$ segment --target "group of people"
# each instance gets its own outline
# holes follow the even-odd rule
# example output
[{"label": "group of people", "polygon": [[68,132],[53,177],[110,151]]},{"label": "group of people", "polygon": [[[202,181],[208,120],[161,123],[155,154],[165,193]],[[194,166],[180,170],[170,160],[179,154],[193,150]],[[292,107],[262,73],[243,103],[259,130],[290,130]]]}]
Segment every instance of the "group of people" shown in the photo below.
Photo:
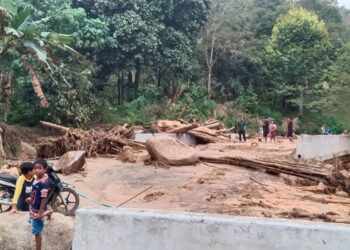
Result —
[{"label": "group of people", "polygon": [[263,133],[263,136],[266,143],[268,139],[269,136],[271,142],[275,142],[276,140],[277,130],[277,126],[274,121],[271,121],[271,125],[267,117],[265,117],[265,119],[263,123],[262,129]]},{"label": "group of people", "polygon": [[26,162],[22,163],[20,167],[21,171],[21,176],[17,179],[15,192],[12,203],[12,210],[11,212],[15,214],[19,211],[28,211],[29,213],[32,232],[35,236],[35,240],[36,250],[41,250],[42,240],[42,236],[41,236],[44,226],[44,218],[47,217],[51,220],[52,211],[48,211],[47,208],[48,197],[49,187],[48,178],[46,173],[48,164],[45,160],[39,159],[33,163],[31,162]]},{"label": "group of people", "polygon": [[[267,116],[265,118],[262,125],[262,134],[265,141],[266,142],[267,142],[269,137],[271,142],[276,142],[277,128],[277,126],[273,120],[270,122]],[[239,137],[239,141],[242,142],[242,139],[245,143],[246,141],[246,132],[245,125],[246,127],[245,121],[243,117],[240,117],[242,118],[238,121],[237,126]],[[294,129],[293,120],[292,118],[288,118],[287,131],[287,137],[290,139],[294,138],[293,137]]]}]

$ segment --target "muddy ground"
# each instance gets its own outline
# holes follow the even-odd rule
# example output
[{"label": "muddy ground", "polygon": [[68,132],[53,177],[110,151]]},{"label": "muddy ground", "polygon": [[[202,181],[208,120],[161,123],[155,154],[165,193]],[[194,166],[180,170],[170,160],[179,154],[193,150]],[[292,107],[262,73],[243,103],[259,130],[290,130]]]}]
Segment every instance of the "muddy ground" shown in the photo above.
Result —
[{"label": "muddy ground", "polygon": [[[157,168],[151,165],[144,165],[143,160],[146,156],[146,152],[137,152],[138,159],[136,163],[124,163],[117,159],[105,158],[88,159],[86,172],[62,177],[64,181],[74,184],[78,192],[84,193],[99,201],[116,206],[138,193],[153,185],[150,190],[124,205],[124,208],[152,209],[170,212],[191,212],[275,218],[285,218],[340,222],[348,223],[350,219],[349,212],[350,199],[347,194],[340,192],[333,194],[325,194],[323,185],[307,186],[311,183],[304,183],[299,179],[283,175],[278,176],[234,166],[201,163],[194,166],[189,166],[165,168]],[[237,143],[201,145],[196,147],[199,153],[208,156],[242,156],[252,158],[268,158],[280,160],[290,159],[297,142],[292,143],[281,139],[277,144],[261,143],[256,147],[249,142],[241,144]],[[82,198],[81,207],[98,207],[100,206]]]}]

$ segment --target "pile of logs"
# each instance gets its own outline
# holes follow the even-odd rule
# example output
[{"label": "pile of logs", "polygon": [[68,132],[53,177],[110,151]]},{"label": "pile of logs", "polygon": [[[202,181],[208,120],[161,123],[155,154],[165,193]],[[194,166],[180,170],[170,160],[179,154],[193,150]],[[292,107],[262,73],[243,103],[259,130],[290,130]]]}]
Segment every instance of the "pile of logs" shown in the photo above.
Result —
[{"label": "pile of logs", "polygon": [[196,123],[196,122],[192,123],[188,123],[182,120],[174,121],[169,121],[164,120],[160,121],[156,121],[155,125],[159,132],[176,133],[187,133],[197,138],[206,143],[211,143],[230,142],[230,134],[234,128],[228,129],[224,128],[224,124],[220,121],[216,120],[209,120],[203,124]]},{"label": "pile of logs", "polygon": [[130,139],[134,136],[134,128],[126,125],[122,126],[114,127],[108,131],[88,130],[69,128],[47,122],[42,121],[41,124],[46,127],[61,132],[60,136],[46,138],[46,139],[42,141],[38,148],[38,156],[49,158],[63,155],[69,151],[74,151],[83,150],[87,152],[87,157],[97,157],[98,155],[111,154],[119,154],[124,146],[129,146],[138,149],[145,149],[145,143],[136,142]]},{"label": "pile of logs", "polygon": [[224,164],[244,167],[247,168],[277,174],[285,174],[302,178],[315,182],[324,184],[329,187],[333,187],[333,190],[339,189],[345,191],[350,195],[350,173],[345,170],[331,169],[323,168],[311,165],[292,162],[281,162],[261,160],[249,159],[238,157],[200,157],[200,160],[203,162],[219,164]]}]

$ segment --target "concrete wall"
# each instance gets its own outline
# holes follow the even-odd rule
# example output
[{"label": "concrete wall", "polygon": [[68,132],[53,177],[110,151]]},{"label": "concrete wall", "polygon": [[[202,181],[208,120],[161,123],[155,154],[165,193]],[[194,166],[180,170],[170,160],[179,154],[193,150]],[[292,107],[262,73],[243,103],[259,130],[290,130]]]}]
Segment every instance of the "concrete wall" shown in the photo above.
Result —
[{"label": "concrete wall", "polygon": [[73,250],[203,250],[350,250],[350,226],[322,223],[301,222],[281,220],[233,217],[218,217],[203,215],[177,214],[168,214],[130,210],[89,210],[83,209],[78,212],[76,222],[76,229],[74,237]]},{"label": "concrete wall", "polygon": [[328,160],[337,157],[350,154],[350,136],[346,135],[301,135],[298,139],[297,149],[296,150],[295,157],[297,158],[298,155],[300,155],[302,159],[308,160],[312,159],[323,160]]}]

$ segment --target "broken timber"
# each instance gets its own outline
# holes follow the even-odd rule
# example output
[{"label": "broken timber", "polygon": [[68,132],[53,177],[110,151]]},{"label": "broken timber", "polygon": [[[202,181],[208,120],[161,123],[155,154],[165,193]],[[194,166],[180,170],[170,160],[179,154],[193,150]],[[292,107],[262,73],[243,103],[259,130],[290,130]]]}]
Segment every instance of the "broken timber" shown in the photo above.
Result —
[{"label": "broken timber", "polygon": [[225,164],[243,167],[262,171],[275,173],[279,174],[281,173],[298,177],[304,178],[312,181],[321,182],[328,186],[340,188],[349,194],[350,194],[350,180],[345,178],[338,174],[338,175],[329,170],[325,169],[317,168],[311,165],[307,167],[304,165],[301,167],[296,166],[298,165],[293,164],[269,162],[268,161],[247,159],[239,157],[205,157],[201,156],[200,161],[211,163],[221,164]]},{"label": "broken timber", "polygon": [[92,130],[86,130],[70,128],[47,122],[40,122],[44,126],[59,131],[64,134],[53,138],[49,138],[41,143],[38,151],[39,155],[43,155],[46,157],[51,157],[60,156],[70,151],[83,150],[87,152],[87,157],[95,157],[101,154],[119,154],[124,146],[129,146],[138,149],[144,149],[146,148],[144,143],[134,141],[129,139],[132,135],[134,131],[133,127],[127,129],[126,126],[120,127],[116,127],[107,132]]}]

